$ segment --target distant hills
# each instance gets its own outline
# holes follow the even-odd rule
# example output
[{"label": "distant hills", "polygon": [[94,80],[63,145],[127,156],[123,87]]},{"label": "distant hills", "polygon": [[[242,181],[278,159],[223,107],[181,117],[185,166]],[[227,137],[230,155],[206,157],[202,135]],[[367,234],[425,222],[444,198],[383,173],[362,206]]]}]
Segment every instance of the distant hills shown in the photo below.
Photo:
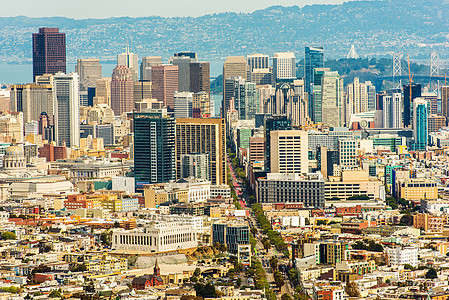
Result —
[{"label": "distant hills", "polygon": [[230,55],[245,55],[257,52],[271,54],[277,51],[294,51],[298,59],[304,57],[304,45],[324,45],[327,58],[345,57],[353,43],[358,54],[365,57],[390,56],[392,51],[408,53],[415,59],[425,59],[429,57],[432,50],[436,50],[442,58],[449,58],[449,0],[387,0],[383,1],[359,1],[349,2],[339,5],[313,5],[300,8],[296,6],[290,7],[274,6],[248,14],[228,13],[213,14],[194,18],[188,17],[166,18],[162,17],[91,19],[78,20],[59,17],[45,18],[9,17],[0,18],[0,62],[22,62],[31,61],[31,34],[37,31],[39,27],[58,27],[67,34],[67,52],[69,61],[73,61],[77,58],[97,57],[103,60],[113,60],[128,44],[131,50],[140,56],[160,55],[167,59],[175,52],[186,50],[198,52],[202,59],[215,60]]}]

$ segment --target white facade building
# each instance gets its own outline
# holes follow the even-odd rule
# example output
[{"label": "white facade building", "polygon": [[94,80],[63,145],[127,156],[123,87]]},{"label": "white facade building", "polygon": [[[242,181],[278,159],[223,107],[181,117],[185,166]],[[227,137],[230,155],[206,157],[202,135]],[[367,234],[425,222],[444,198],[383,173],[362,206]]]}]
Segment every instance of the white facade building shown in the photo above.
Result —
[{"label": "white facade building", "polygon": [[119,176],[115,176],[117,177],[112,177],[112,190],[119,191],[124,191],[130,194],[136,193],[135,192],[135,178],[133,177]]},{"label": "white facade building", "polygon": [[117,57],[117,66],[126,66],[126,67],[131,69],[135,71],[136,76],[139,69],[138,62],[138,55],[133,53],[129,52],[129,48],[127,47],[124,53],[119,54]]},{"label": "white facade building", "polygon": [[54,87],[55,123],[55,135],[56,143],[61,146],[65,141],[66,147],[79,146],[80,135],[80,131],[79,127],[80,123],[79,102],[79,78],[77,73],[64,74],[60,72],[53,76]]},{"label": "white facade building", "polygon": [[383,128],[402,128],[402,93],[392,93],[394,94],[383,96],[383,110],[382,112],[383,116]]},{"label": "white facade building", "polygon": [[308,150],[308,134],[306,131],[296,130],[280,130],[271,132],[271,151],[270,155],[271,159],[271,173],[308,173],[309,169]]},{"label": "white facade building", "polygon": [[230,188],[229,186],[224,184],[225,185],[212,185],[210,189],[210,194],[211,198],[216,198],[221,196],[223,198],[229,198],[231,197]]},{"label": "white facade building", "polygon": [[408,247],[400,248],[402,247],[397,247],[395,248],[390,248],[386,249],[386,252],[388,260],[389,265],[393,266],[397,266],[407,264],[413,265],[411,266],[416,267],[418,266],[418,248],[412,247]]},{"label": "white facade building", "polygon": [[189,92],[175,92],[174,97],[174,115],[175,119],[178,118],[192,118],[193,97],[193,93]]},{"label": "white facade building", "polygon": [[274,53],[273,58],[273,74],[275,79],[289,79],[296,78],[296,61],[294,53],[290,52],[284,52],[280,53]]},{"label": "white facade building", "polygon": [[117,250],[129,250],[153,252],[157,252],[174,251],[180,249],[185,249],[197,247],[198,245],[196,234],[191,226],[181,224],[173,222],[166,222],[168,223],[154,224],[150,227],[144,228],[144,231],[114,231],[112,238],[112,249]]}]

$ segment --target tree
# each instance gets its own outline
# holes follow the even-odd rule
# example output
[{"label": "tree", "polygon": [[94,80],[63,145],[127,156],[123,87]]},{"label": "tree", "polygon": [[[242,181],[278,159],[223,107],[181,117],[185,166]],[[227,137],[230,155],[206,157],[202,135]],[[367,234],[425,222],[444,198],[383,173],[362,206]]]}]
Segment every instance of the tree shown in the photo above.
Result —
[{"label": "tree", "polygon": [[407,226],[412,226],[413,224],[413,216],[409,215],[411,214],[406,214],[401,217],[400,222],[401,223]]},{"label": "tree", "polygon": [[206,284],[196,283],[194,286],[195,291],[197,296],[205,298],[217,298],[218,295],[216,290],[213,284],[209,282]]},{"label": "tree", "polygon": [[290,295],[289,295],[285,293],[281,296],[281,300],[293,300]]},{"label": "tree", "polygon": [[416,269],[411,265],[409,264],[404,264],[404,269],[412,270],[412,271]]},{"label": "tree", "polygon": [[49,295],[50,298],[61,298],[62,296],[62,294],[60,290],[52,290],[50,294]]},{"label": "tree", "polygon": [[6,232],[2,232],[1,237],[2,240],[15,240],[16,238],[16,234],[14,232],[4,231]]},{"label": "tree", "polygon": [[276,271],[277,270],[278,262],[277,258],[273,256],[273,257],[270,258],[269,261],[270,266],[273,271]]},{"label": "tree", "polygon": [[350,281],[346,283],[345,291],[348,295],[350,297],[360,297],[360,293],[358,289],[357,285],[354,281]]},{"label": "tree", "polygon": [[201,269],[200,268],[196,268],[193,274],[193,275],[197,277],[201,275]]},{"label": "tree", "polygon": [[120,223],[117,221],[115,221],[114,224],[114,228],[120,228]]},{"label": "tree", "polygon": [[240,287],[242,283],[242,279],[239,277],[238,279],[237,277],[236,283],[237,284],[235,284],[238,289]]},{"label": "tree", "polygon": [[318,220],[316,221],[316,225],[319,225],[317,226],[322,225],[326,225],[327,224],[327,220]]},{"label": "tree", "polygon": [[109,247],[112,243],[112,231],[108,230],[107,231],[103,231],[100,235],[100,239],[102,244]]},{"label": "tree", "polygon": [[279,289],[285,284],[282,274],[278,271],[277,270],[274,274],[274,278],[275,284],[278,288]]},{"label": "tree", "polygon": [[433,279],[438,278],[438,276],[437,271],[433,268],[431,268],[426,272],[425,277],[428,279]]},{"label": "tree", "polygon": [[254,237],[255,236],[256,236],[258,232],[258,231],[256,227],[252,227],[250,231]]},{"label": "tree", "polygon": [[265,250],[267,251],[271,248],[271,244],[269,240],[267,239],[269,238],[264,237],[261,241]]}]

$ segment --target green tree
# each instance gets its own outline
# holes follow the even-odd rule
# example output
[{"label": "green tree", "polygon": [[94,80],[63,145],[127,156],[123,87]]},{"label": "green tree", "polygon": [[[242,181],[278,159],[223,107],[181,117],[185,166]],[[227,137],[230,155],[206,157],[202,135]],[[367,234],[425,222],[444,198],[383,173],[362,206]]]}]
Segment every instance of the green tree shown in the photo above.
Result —
[{"label": "green tree", "polygon": [[290,295],[289,295],[285,293],[281,296],[281,300],[293,300]]},{"label": "green tree", "polygon": [[14,232],[6,231],[4,232],[2,232],[1,237],[2,240],[15,240],[16,238],[16,234]]},{"label": "green tree", "polygon": [[200,268],[196,268],[193,274],[193,275],[197,277],[201,275],[201,269]]},{"label": "green tree", "polygon": [[269,261],[270,266],[273,271],[276,271],[278,266],[278,262],[277,258],[273,256],[273,257],[270,258]]},{"label": "green tree", "polygon": [[100,239],[102,244],[109,247],[112,243],[112,231],[108,230],[104,231],[100,234]]},{"label": "green tree", "polygon": [[435,268],[431,268],[426,272],[425,277],[428,279],[433,279],[438,278],[438,276],[437,272]]},{"label": "green tree", "polygon": [[346,283],[345,291],[348,295],[350,297],[360,297],[360,293],[358,289],[357,285],[354,281],[350,281]]},{"label": "green tree", "polygon": [[274,274],[274,280],[275,284],[278,288],[279,289],[285,284],[282,274],[278,271],[277,270]]},{"label": "green tree", "polygon": [[240,277],[238,278],[237,278],[235,286],[238,288],[240,287],[242,283],[242,279]]},{"label": "green tree", "polygon": [[61,290],[52,290],[50,294],[49,295],[50,298],[61,298],[62,296]]}]

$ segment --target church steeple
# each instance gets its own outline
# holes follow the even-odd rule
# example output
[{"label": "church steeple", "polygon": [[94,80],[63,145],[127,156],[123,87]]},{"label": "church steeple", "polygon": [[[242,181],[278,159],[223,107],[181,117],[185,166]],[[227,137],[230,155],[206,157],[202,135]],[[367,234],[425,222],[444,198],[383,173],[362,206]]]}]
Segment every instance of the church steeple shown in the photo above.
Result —
[{"label": "church steeple", "polygon": [[156,259],[154,269],[154,275],[156,276],[160,276],[160,267],[159,269],[157,258]]}]

